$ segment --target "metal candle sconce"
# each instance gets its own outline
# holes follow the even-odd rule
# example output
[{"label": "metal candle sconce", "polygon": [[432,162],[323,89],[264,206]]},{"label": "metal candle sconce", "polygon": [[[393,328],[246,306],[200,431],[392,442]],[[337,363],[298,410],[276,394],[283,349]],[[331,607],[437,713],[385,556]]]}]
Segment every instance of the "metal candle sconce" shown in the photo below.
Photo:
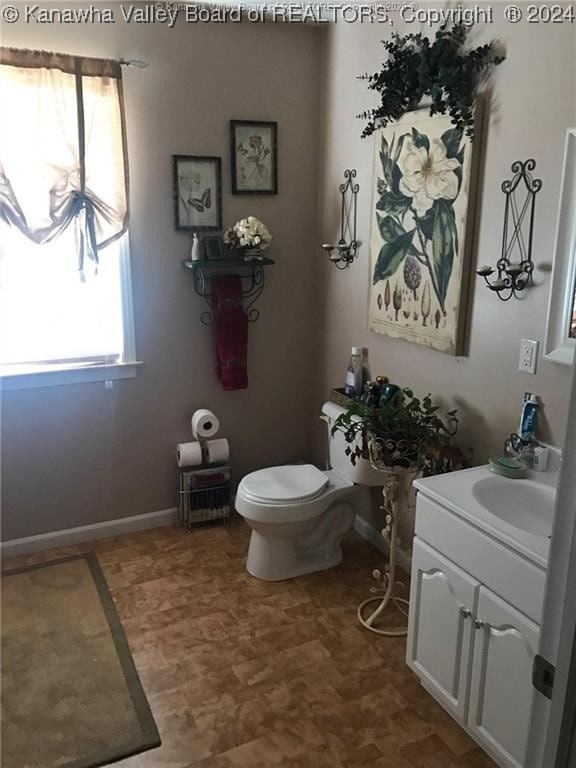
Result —
[{"label": "metal candle sconce", "polygon": [[358,244],[356,237],[357,213],[357,196],[359,189],[359,185],[353,181],[357,174],[356,170],[351,169],[344,172],[344,183],[340,184],[339,189],[342,198],[341,213],[341,237],[337,244],[323,243],[322,247],[328,254],[330,260],[339,269],[346,269],[353,261],[356,255]]},{"label": "metal candle sconce", "polygon": [[[533,179],[531,172],[535,169],[535,160],[531,159],[524,162],[517,161],[512,164],[511,169],[514,175],[502,183],[502,190],[506,196],[501,258],[496,262],[497,276],[493,283],[488,278],[495,272],[491,266],[485,266],[477,270],[477,274],[484,278],[488,287],[498,295],[501,300],[506,301],[515,296],[529,284],[534,265],[532,258],[532,243],[536,194],[542,187],[542,179]],[[526,189],[526,197],[520,209],[518,204],[519,185],[522,180]],[[512,262],[510,257],[515,244],[521,257],[519,262]],[[527,216],[529,216],[527,243],[524,236],[523,225]],[[513,230],[509,235],[510,216],[512,220]]]}]

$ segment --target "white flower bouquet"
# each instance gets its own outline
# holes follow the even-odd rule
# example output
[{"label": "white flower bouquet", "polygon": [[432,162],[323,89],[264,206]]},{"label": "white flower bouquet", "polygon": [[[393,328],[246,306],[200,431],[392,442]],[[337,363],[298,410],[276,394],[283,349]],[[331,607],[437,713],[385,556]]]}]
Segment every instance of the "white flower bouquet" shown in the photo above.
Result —
[{"label": "white flower bouquet", "polygon": [[272,239],[270,232],[264,224],[252,215],[237,222],[233,227],[228,229],[224,235],[224,241],[232,250],[253,251],[264,251],[269,245]]}]

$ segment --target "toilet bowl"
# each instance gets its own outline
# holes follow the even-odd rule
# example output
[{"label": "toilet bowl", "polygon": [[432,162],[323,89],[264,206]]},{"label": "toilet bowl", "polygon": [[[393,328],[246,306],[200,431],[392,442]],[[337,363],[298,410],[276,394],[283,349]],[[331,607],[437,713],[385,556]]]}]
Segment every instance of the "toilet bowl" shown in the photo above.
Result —
[{"label": "toilet bowl", "polygon": [[322,471],[310,464],[277,466],[258,470],[245,476],[238,486],[235,504],[237,511],[252,529],[246,566],[249,573],[257,578],[269,581],[282,580],[333,567],[342,561],[341,539],[353,525],[358,506],[367,501],[365,485],[382,485],[381,477],[365,460],[359,459],[353,466],[345,452],[346,445],[341,433],[331,436],[331,425],[343,409],[331,403],[326,403],[323,408],[323,416],[329,427],[329,441],[332,470]]},{"label": "toilet bowl", "polygon": [[[236,498],[236,509],[252,529],[246,566],[249,573],[258,578],[270,581],[282,580],[335,566],[342,561],[341,538],[353,525],[356,510],[353,501],[359,489],[332,471],[322,472],[311,464],[274,467],[260,470],[246,476],[239,485]],[[260,487],[265,495],[259,497],[254,491],[255,487]],[[305,487],[314,487],[314,491],[302,494]],[[325,514],[330,508],[330,515]]]}]

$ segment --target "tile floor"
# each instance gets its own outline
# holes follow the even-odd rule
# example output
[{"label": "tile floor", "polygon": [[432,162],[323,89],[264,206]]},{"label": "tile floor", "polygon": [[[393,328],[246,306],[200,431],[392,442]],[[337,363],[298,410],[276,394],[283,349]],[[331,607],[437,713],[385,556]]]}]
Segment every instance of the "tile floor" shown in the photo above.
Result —
[{"label": "tile floor", "polygon": [[382,564],[380,553],[353,532],[345,540],[345,562],[336,568],[283,583],[264,583],[249,576],[243,567],[249,531],[238,517],[228,526],[201,527],[188,536],[175,526],[95,542],[89,547],[71,547],[3,563],[4,568],[76,553],[91,548],[96,552],[108,582],[162,738],[162,747],[114,764],[116,768],[273,768],[277,766],[307,768],[494,768],[494,764],[422,689],[404,662],[405,638],[384,638],[364,630],[356,620],[356,605],[369,594],[372,568]]}]

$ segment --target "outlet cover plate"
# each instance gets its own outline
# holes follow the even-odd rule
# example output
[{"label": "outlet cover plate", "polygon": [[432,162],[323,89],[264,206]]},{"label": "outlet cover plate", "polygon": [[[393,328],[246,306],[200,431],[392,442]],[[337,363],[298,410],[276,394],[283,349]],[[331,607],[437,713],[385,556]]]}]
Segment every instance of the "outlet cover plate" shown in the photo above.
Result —
[{"label": "outlet cover plate", "polygon": [[519,361],[518,367],[520,371],[532,374],[536,374],[539,343],[539,340],[521,339]]}]

